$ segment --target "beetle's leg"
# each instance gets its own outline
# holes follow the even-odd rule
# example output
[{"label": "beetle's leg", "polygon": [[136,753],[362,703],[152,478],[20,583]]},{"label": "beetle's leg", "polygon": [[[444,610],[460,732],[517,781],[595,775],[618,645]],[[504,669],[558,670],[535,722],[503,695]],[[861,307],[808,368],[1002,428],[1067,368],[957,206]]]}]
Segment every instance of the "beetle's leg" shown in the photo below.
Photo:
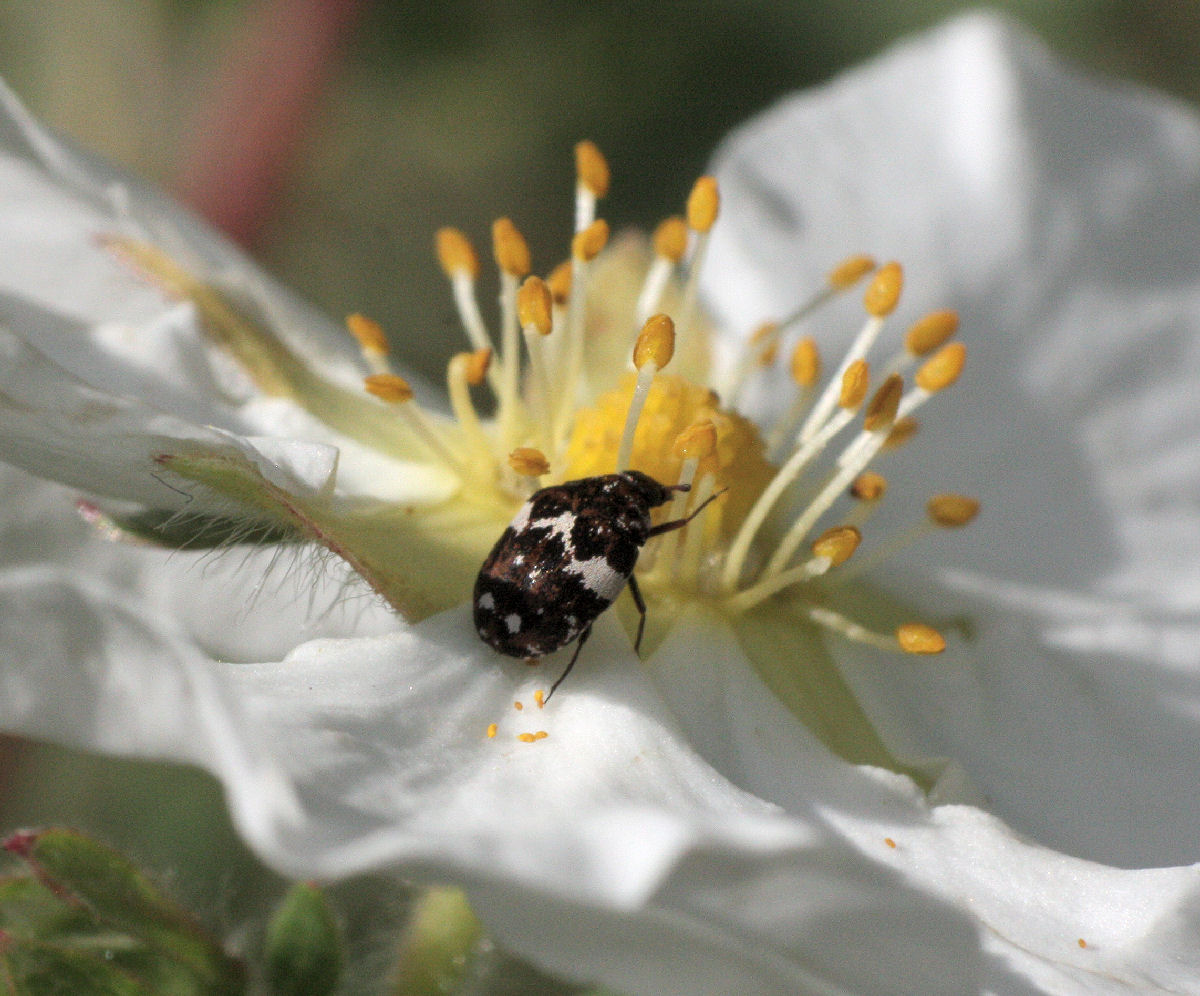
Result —
[{"label": "beetle's leg", "polygon": [[652,527],[647,534],[647,540],[656,536],[682,528],[702,512],[707,505],[724,493],[728,489],[724,489],[711,495],[693,511],[683,518],[663,523]]},{"label": "beetle's leg", "polygon": [[628,579],[629,590],[639,613],[639,620],[634,649],[635,653],[639,652],[647,614],[647,609],[634,575],[632,573]]},{"label": "beetle's leg", "polygon": [[574,666],[584,644],[590,635],[592,627],[590,623],[581,633],[577,640],[574,652],[567,666],[560,676],[553,683],[543,702],[548,702],[556,690],[563,682]]}]

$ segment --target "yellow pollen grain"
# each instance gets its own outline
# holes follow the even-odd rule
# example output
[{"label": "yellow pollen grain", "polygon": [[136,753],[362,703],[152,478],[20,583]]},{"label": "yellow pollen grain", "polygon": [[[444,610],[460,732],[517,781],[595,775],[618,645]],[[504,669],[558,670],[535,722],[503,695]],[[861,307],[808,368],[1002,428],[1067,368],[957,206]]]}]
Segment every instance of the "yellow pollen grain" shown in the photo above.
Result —
[{"label": "yellow pollen grain", "polygon": [[688,197],[686,208],[687,224],[692,230],[703,233],[708,232],[715,223],[719,212],[720,197],[716,179],[711,176],[702,176],[695,183]]},{"label": "yellow pollen grain", "polygon": [[976,518],[981,507],[978,500],[970,496],[959,494],[948,493],[936,495],[927,502],[927,513],[933,523],[944,528],[957,528],[967,525]]},{"label": "yellow pollen grain", "polygon": [[903,381],[899,374],[890,374],[869,402],[864,420],[864,428],[868,431],[881,431],[888,428],[895,420],[903,391]]},{"label": "yellow pollen grain", "polygon": [[956,311],[947,309],[933,312],[917,320],[907,331],[904,342],[904,349],[913,356],[924,357],[942,345],[957,332],[959,325],[959,316]]},{"label": "yellow pollen grain", "polygon": [[711,419],[706,419],[688,427],[679,434],[673,446],[673,452],[681,461],[692,459],[699,461],[708,457],[715,451],[717,444],[717,434],[715,426]]},{"label": "yellow pollen grain", "polygon": [[460,230],[450,227],[442,227],[435,234],[435,246],[439,263],[447,276],[452,278],[460,274],[465,274],[473,279],[478,276],[479,268],[478,256],[468,238]]},{"label": "yellow pollen grain", "polygon": [[919,430],[919,422],[913,417],[907,416],[896,420],[884,443],[884,449],[891,450],[903,446],[916,436]]},{"label": "yellow pollen grain", "polygon": [[966,347],[960,342],[953,342],[943,347],[919,368],[914,378],[917,386],[930,393],[939,391],[953,384],[961,374],[965,363]]},{"label": "yellow pollen grain", "polygon": [[835,290],[847,290],[869,273],[876,268],[876,262],[872,256],[859,254],[849,256],[832,269],[827,277],[828,284]]},{"label": "yellow pollen grain", "polygon": [[797,385],[807,388],[814,386],[818,382],[821,371],[821,362],[818,348],[813,337],[805,337],[798,341],[792,352],[790,360],[790,371],[793,379]]},{"label": "yellow pollen grain", "polygon": [[491,364],[492,352],[491,348],[482,348],[471,353],[463,354],[467,359],[464,372],[468,384],[472,386],[479,386],[483,381]]},{"label": "yellow pollen grain", "polygon": [[569,259],[557,265],[550,274],[546,281],[554,303],[561,306],[566,303],[570,295],[572,276],[572,263]]},{"label": "yellow pollen grain", "polygon": [[540,709],[544,707],[545,698],[545,694],[543,690],[539,689],[534,691],[534,699],[538,708]]},{"label": "yellow pollen grain", "polygon": [[683,217],[675,215],[667,218],[660,222],[654,232],[652,241],[655,254],[673,263],[679,263],[687,249],[688,237],[687,223]]},{"label": "yellow pollen grain", "polygon": [[530,252],[526,241],[511,219],[502,216],[493,223],[493,251],[495,262],[502,272],[519,279],[523,278],[529,273],[531,266]]},{"label": "yellow pollen grain", "polygon": [[675,342],[675,327],[671,317],[661,313],[650,317],[646,322],[636,341],[633,353],[633,362],[636,369],[640,370],[648,364],[652,364],[659,370],[663,369],[673,357]]},{"label": "yellow pollen grain", "polygon": [[858,475],[850,486],[850,493],[856,500],[871,502],[878,501],[886,494],[887,482],[884,476],[875,471],[867,470]]},{"label": "yellow pollen grain", "polygon": [[814,541],[811,548],[814,556],[829,558],[832,566],[837,566],[845,562],[857,550],[862,538],[860,531],[852,526],[838,526],[828,530]]},{"label": "yellow pollen grain", "polygon": [[919,655],[930,655],[942,653],[947,645],[943,636],[934,628],[922,623],[908,623],[900,626],[896,631],[896,637],[901,649],[907,653]]},{"label": "yellow pollen grain", "polygon": [[522,702],[518,701],[514,701],[513,706],[516,711],[522,711],[524,707]]},{"label": "yellow pollen grain", "polygon": [[858,408],[865,398],[869,388],[869,367],[866,361],[859,359],[854,361],[848,366],[843,375],[838,404],[844,409],[852,411]]},{"label": "yellow pollen grain", "polygon": [[347,315],[345,322],[347,329],[356,340],[363,352],[377,356],[387,356],[389,352],[389,344],[380,324],[372,319],[358,313]]},{"label": "yellow pollen grain", "polygon": [[530,477],[541,477],[549,472],[550,466],[548,459],[540,450],[530,447],[518,447],[508,454],[508,464],[519,475]]},{"label": "yellow pollen grain", "polygon": [[498,724],[493,722],[486,727],[486,735],[488,739],[495,738],[498,732]]},{"label": "yellow pollen grain", "polygon": [[1087,941],[1083,938],[1078,938],[1077,943],[1078,947],[1085,950],[1088,946]]},{"label": "yellow pollen grain", "polygon": [[411,400],[413,396],[413,391],[410,385],[401,377],[391,374],[375,374],[364,378],[364,386],[369,393],[389,403],[399,404]]},{"label": "yellow pollen grain", "polygon": [[577,182],[584,187],[595,197],[600,198],[607,196],[610,182],[610,170],[605,158],[595,143],[589,140],[584,140],[576,144],[575,151]]},{"label": "yellow pollen grain", "polygon": [[890,837],[885,837],[884,842],[886,846],[892,849],[896,849],[897,845],[894,839]]},{"label": "yellow pollen grain", "polygon": [[539,277],[534,275],[528,277],[521,286],[518,292],[517,303],[519,319],[522,326],[535,328],[541,335],[548,335],[552,327],[552,297],[548,285]]},{"label": "yellow pollen grain", "polygon": [[878,270],[868,285],[863,300],[865,310],[874,317],[881,318],[888,316],[898,304],[903,284],[903,272],[899,263],[889,262]]},{"label": "yellow pollen grain", "polygon": [[609,225],[604,219],[597,219],[585,229],[576,233],[572,240],[572,258],[585,262],[591,261],[602,251],[607,243],[609,235]]},{"label": "yellow pollen grain", "polygon": [[532,733],[522,733],[517,735],[517,739],[521,742],[528,743],[533,743],[538,738]]}]

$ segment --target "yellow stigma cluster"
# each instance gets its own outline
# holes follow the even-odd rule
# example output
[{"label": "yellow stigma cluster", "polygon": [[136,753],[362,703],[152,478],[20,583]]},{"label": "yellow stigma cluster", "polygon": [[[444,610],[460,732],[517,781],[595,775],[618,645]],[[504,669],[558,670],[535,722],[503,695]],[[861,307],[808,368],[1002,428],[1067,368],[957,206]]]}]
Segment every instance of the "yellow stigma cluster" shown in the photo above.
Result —
[{"label": "yellow stigma cluster", "polygon": [[[511,218],[499,218],[491,231],[500,288],[500,316],[493,331],[476,303],[480,258],[464,234],[450,227],[437,232],[436,249],[472,350],[453,358],[446,377],[455,421],[448,425],[421,411],[406,383],[390,370],[382,330],[360,315],[347,320],[370,371],[365,388],[408,418],[433,455],[460,478],[464,492],[493,494],[510,510],[537,487],[634,468],[665,484],[689,484],[660,515],[675,521],[713,495],[719,496],[690,526],[651,541],[640,563],[646,594],[705,598],[730,614],[742,613],[773,597],[785,598],[813,621],[851,639],[920,655],[939,652],[946,644],[939,633],[923,623],[902,622],[891,634],[873,633],[827,606],[825,593],[927,530],[963,526],[978,514],[978,502],[967,496],[944,493],[929,500],[926,517],[907,532],[872,542],[868,521],[889,490],[885,478],[869,466],[878,454],[906,443],[916,431],[915,410],[959,379],[965,359],[954,311],[934,311],[912,325],[893,355],[877,364],[871,353],[903,299],[904,270],[856,253],[837,264],[792,314],[767,319],[747,337],[744,354],[730,370],[706,373],[708,353],[696,282],[722,202],[716,179],[703,176],[692,189],[683,214],[662,221],[650,242],[620,236],[614,241],[596,206],[609,190],[609,168],[593,142],[576,147],[575,232],[568,259],[538,277],[529,246]],[[841,357],[823,358],[817,341],[797,330],[823,304],[862,285],[863,326]],[[766,433],[736,410],[745,385],[760,377],[773,378],[780,413]],[[495,418],[485,421],[476,412],[472,389],[486,384],[495,400]]]}]

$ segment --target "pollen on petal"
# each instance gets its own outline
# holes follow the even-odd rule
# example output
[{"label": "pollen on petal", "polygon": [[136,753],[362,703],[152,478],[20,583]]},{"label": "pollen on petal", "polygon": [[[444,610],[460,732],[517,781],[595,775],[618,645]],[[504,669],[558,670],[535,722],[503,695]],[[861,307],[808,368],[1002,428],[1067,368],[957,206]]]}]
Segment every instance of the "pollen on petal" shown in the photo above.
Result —
[{"label": "pollen on petal", "polygon": [[519,279],[523,278],[529,273],[531,266],[530,252],[524,237],[509,218],[503,217],[493,222],[493,249],[495,261],[502,272]]},{"label": "pollen on petal", "polygon": [[596,144],[588,139],[578,143],[575,147],[576,170],[578,183],[584,187],[597,198],[606,197],[610,182],[610,171],[606,160]]},{"label": "pollen on petal", "polygon": [[946,642],[943,636],[934,628],[922,623],[908,623],[900,626],[896,631],[896,637],[901,649],[907,653],[919,655],[932,655],[941,653],[945,650]]},{"label": "pollen on petal", "polygon": [[653,235],[653,247],[656,255],[666,259],[673,263],[678,263],[686,252],[688,237],[687,224],[684,218],[680,216],[671,216],[659,223]]},{"label": "pollen on petal", "polygon": [[890,314],[898,304],[903,284],[903,272],[899,263],[889,262],[879,269],[869,283],[865,292],[863,301],[866,311],[874,317],[881,318]]},{"label": "pollen on petal", "polygon": [[493,722],[488,725],[486,729],[486,735],[488,739],[495,738],[498,732],[498,724]]},{"label": "pollen on petal", "polygon": [[836,290],[845,290],[851,287],[875,268],[876,262],[871,256],[858,254],[847,257],[831,270],[827,278],[829,285]]},{"label": "pollen on petal", "polygon": [[688,198],[686,212],[688,226],[694,231],[704,233],[709,231],[715,223],[719,212],[720,196],[716,179],[711,176],[702,176],[696,181]]},{"label": "pollen on petal", "polygon": [[545,700],[545,692],[541,689],[539,689],[534,692],[533,696],[538,709],[544,708]]},{"label": "pollen on petal", "polygon": [[927,504],[927,512],[932,522],[944,528],[957,528],[967,525],[976,518],[980,509],[980,502],[971,496],[947,493],[934,496]]}]

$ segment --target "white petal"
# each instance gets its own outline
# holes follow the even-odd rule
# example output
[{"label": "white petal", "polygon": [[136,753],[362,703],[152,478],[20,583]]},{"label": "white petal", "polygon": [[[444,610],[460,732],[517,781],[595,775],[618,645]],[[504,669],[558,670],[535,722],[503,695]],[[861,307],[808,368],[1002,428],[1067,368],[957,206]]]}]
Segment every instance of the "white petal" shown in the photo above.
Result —
[{"label": "white petal", "polygon": [[[1194,861],[1200,804],[1176,786],[1200,779],[1200,650],[1200,574],[1200,444],[1196,387],[1200,369],[1200,126],[1192,114],[1159,95],[1084,78],[1057,65],[1041,45],[993,15],[973,14],[950,23],[821,90],[790,99],[734,135],[717,160],[726,208],[711,249],[708,287],[718,309],[740,329],[791,304],[802,273],[820,274],[841,254],[864,249],[907,266],[900,324],[936,306],[959,309],[969,358],[965,381],[931,404],[920,439],[884,468],[893,487],[864,544],[916,512],[930,489],[979,493],[985,510],[971,531],[936,537],[881,574],[896,599],[950,628],[954,652],[933,664],[888,665],[845,646],[838,652],[895,747],[958,759],[998,813],[1048,846],[1127,866]],[[951,565],[931,580],[928,563]]]}]

